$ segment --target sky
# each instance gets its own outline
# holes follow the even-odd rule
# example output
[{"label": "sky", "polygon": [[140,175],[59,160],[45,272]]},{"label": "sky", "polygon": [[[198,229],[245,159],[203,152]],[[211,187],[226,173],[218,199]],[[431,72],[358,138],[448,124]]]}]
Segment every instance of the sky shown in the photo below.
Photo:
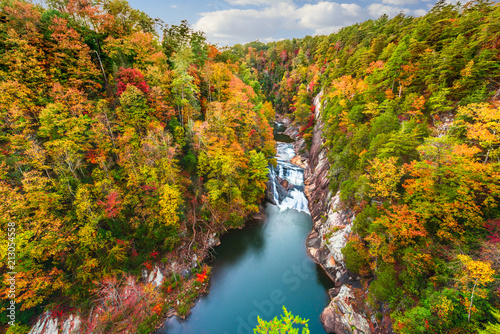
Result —
[{"label": "sky", "polygon": [[181,20],[186,19],[194,29],[204,31],[209,42],[220,46],[242,44],[257,40],[264,42],[318,35],[329,34],[342,27],[372,19],[376,19],[385,14],[392,17],[402,12],[407,15],[418,16],[423,15],[434,6],[436,0],[359,0],[342,2],[307,0],[202,0],[187,1],[176,0],[128,0],[132,7],[143,11],[153,18],[159,17],[167,24],[179,24]]}]

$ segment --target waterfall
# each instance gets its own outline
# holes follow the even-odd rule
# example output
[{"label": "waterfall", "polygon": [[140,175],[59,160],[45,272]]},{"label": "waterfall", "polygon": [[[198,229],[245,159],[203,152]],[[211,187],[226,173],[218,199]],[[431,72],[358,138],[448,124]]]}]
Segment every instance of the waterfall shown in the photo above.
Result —
[{"label": "waterfall", "polygon": [[273,198],[275,203],[281,210],[292,209],[299,211],[304,212],[309,214],[308,206],[308,202],[303,192],[304,186],[304,173],[303,169],[290,163],[290,161],[295,155],[293,144],[278,142],[277,151],[277,167],[270,166],[270,176],[272,187]]}]

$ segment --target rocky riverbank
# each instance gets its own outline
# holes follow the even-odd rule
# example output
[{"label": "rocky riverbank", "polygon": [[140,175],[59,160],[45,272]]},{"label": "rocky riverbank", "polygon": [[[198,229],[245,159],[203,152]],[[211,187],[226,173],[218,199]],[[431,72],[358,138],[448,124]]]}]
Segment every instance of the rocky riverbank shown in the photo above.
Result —
[{"label": "rocky riverbank", "polygon": [[[203,235],[199,234],[196,241],[197,250],[190,249],[188,239],[174,252],[167,254],[164,260],[151,265],[151,269],[142,269],[142,279],[134,279],[134,290],[140,291],[147,290],[147,285],[152,285],[161,295],[165,280],[177,274],[180,284],[166,293],[164,305],[158,306],[158,317],[149,327],[161,326],[165,319],[171,316],[176,315],[183,317],[188,314],[191,307],[194,303],[196,296],[190,296],[190,300],[184,300],[177,294],[193,286],[192,269],[199,267],[203,260],[211,256],[211,249],[220,244],[218,233],[208,232]],[[100,301],[96,300],[89,314],[78,310],[71,312],[64,312],[46,311],[38,317],[28,334],[72,334],[88,332],[88,329],[93,327],[98,320],[99,316],[107,311]],[[128,290],[115,286],[119,298],[124,300],[128,299]],[[196,288],[197,295],[206,291],[206,284],[201,284],[201,287]],[[177,299],[177,305],[172,307],[171,299]],[[178,311],[184,305],[185,311]]]},{"label": "rocky riverbank", "polygon": [[330,290],[331,301],[321,315],[321,320],[327,332],[340,334],[347,333],[376,333],[377,324],[374,317],[369,321],[369,314],[357,313],[353,306],[355,300],[353,288],[361,288],[359,279],[346,269],[341,249],[345,246],[348,237],[351,232],[352,222],[354,218],[353,213],[340,202],[340,193],[332,194],[329,188],[328,172],[330,167],[327,155],[327,151],[323,146],[322,132],[324,125],[321,115],[321,106],[322,92],[314,98],[316,123],[314,127],[312,140],[310,149],[308,151],[304,139],[299,136],[299,129],[285,116],[279,116],[278,121],[287,127],[285,133],[295,140],[294,146],[297,156],[291,162],[305,169],[305,193],[309,203],[309,209],[313,222],[313,228],[306,241],[307,250],[311,258],[323,268],[335,284],[335,288]]}]

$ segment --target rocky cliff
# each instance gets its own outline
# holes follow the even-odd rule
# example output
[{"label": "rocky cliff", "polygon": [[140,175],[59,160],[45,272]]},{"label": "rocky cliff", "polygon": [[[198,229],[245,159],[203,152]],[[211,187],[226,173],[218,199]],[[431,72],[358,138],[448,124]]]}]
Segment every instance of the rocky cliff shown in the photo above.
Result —
[{"label": "rocky cliff", "polygon": [[330,166],[322,135],[324,124],[321,115],[321,109],[322,91],[314,99],[316,121],[313,132],[311,147],[307,150],[306,144],[299,134],[298,128],[292,125],[290,120],[285,117],[280,117],[279,121],[287,126],[286,134],[296,140],[294,145],[297,155],[294,163],[305,169],[305,193],[309,202],[309,209],[313,222],[313,228],[306,241],[307,250],[311,258],[323,268],[335,284],[335,288],[330,290],[331,302],[322,313],[321,318],[326,331],[330,333],[374,333],[374,325],[366,319],[366,314],[356,313],[352,306],[354,299],[351,287],[360,288],[359,279],[349,272],[346,268],[341,250],[345,245],[352,228],[353,213],[341,203],[339,193],[332,194],[329,188],[329,182],[328,173]]}]

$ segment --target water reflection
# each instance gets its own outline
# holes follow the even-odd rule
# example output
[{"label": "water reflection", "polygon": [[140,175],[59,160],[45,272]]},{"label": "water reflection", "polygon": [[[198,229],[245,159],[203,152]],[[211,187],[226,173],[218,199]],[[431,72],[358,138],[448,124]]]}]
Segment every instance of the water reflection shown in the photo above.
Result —
[{"label": "water reflection", "polygon": [[231,231],[223,239],[221,245],[216,248],[217,255],[213,266],[210,290],[208,295],[201,297],[186,320],[174,318],[167,321],[162,329],[158,330],[157,334],[195,333],[220,334],[228,333],[233,334],[253,333],[252,329],[257,325],[257,315],[268,320],[280,314],[282,305],[294,313],[308,319],[311,333],[325,333],[319,319],[319,315],[328,302],[327,289],[333,287],[325,273],[306,256],[305,239],[312,226],[311,218],[308,214],[289,209],[281,210],[273,205],[268,205],[266,209],[267,219],[265,223],[254,222],[242,230]]}]

